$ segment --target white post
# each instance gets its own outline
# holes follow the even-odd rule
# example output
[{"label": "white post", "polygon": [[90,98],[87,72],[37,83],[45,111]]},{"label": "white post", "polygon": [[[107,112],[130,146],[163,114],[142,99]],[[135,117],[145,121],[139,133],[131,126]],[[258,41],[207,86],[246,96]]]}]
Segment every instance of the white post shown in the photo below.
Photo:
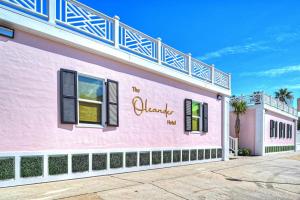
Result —
[{"label": "white post", "polygon": [[238,138],[235,138],[235,156],[238,156],[238,142],[239,142]]},{"label": "white post", "polygon": [[192,54],[190,53],[186,54],[188,55],[188,71],[190,76],[192,76],[192,59],[191,58]]},{"label": "white post", "polygon": [[211,66],[211,81],[213,85],[215,81],[215,79],[214,81],[215,77],[215,67],[213,63]]},{"label": "white post", "polygon": [[223,155],[223,159],[224,161],[229,160],[229,101],[230,101],[229,97],[225,97],[225,95],[222,100],[222,143]]},{"label": "white post", "polygon": [[157,38],[157,58],[158,64],[161,64],[162,59],[161,54],[161,45],[162,47],[161,43],[162,39],[161,38]]},{"label": "white post", "polygon": [[119,48],[119,23],[120,19],[119,16],[114,16],[114,44],[115,48]]},{"label": "white post", "polygon": [[49,23],[53,24],[54,26],[56,19],[56,0],[50,0],[48,1],[49,3]]},{"label": "white post", "polygon": [[255,126],[256,130],[255,141],[255,150],[254,154],[257,155],[262,156],[265,154],[264,147],[264,131],[265,119],[265,115],[264,104],[260,104],[256,109],[256,122]]}]

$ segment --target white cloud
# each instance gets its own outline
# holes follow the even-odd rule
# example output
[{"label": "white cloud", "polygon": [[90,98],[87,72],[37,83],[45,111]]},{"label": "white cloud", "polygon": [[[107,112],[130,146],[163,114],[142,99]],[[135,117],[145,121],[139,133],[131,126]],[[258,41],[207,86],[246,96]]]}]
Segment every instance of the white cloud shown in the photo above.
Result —
[{"label": "white cloud", "polygon": [[243,45],[239,45],[227,47],[221,49],[213,52],[208,53],[203,56],[199,57],[200,60],[206,60],[208,59],[221,57],[225,55],[231,55],[244,53],[260,51],[265,50],[270,50],[271,48],[267,46],[265,46],[263,42],[259,42],[255,43],[251,43]]},{"label": "white cloud", "polygon": [[246,72],[239,74],[242,76],[248,76],[265,77],[276,77],[287,73],[296,72],[300,72],[300,65],[294,65],[290,66],[286,66],[277,68],[274,68],[267,70],[255,72]]},{"label": "white cloud", "polygon": [[296,90],[300,89],[300,84],[291,84],[287,85],[282,85],[273,87],[273,89],[286,88],[288,88],[290,90]]}]

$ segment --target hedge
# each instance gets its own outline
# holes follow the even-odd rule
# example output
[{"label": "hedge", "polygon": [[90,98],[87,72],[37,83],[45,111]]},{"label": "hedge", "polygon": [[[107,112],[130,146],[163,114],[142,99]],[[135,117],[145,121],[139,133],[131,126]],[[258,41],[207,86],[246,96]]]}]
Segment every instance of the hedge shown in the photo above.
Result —
[{"label": "hedge", "polygon": [[204,150],[203,149],[199,149],[198,152],[198,160],[203,160],[204,158]]},{"label": "hedge", "polygon": [[139,162],[140,166],[145,166],[150,165],[150,152],[140,152],[140,156],[139,160],[140,158],[140,164]]},{"label": "hedge", "polygon": [[136,167],[137,165],[137,152],[127,152],[126,155],[126,167]]},{"label": "hedge", "polygon": [[43,174],[43,157],[41,156],[34,156],[30,157],[21,157],[21,177],[33,177],[42,176]]},{"label": "hedge", "polygon": [[181,160],[181,151],[179,150],[174,150],[173,153],[173,162],[180,162]]},{"label": "hedge", "polygon": [[68,173],[68,155],[58,155],[56,156],[49,156],[48,161],[48,167],[49,175],[53,175],[64,174]]},{"label": "hedge", "polygon": [[215,159],[217,155],[216,150],[217,149],[211,149],[211,158],[214,159]]},{"label": "hedge", "polygon": [[191,150],[190,151],[190,160],[192,161],[197,160],[197,150],[195,149]]},{"label": "hedge", "polygon": [[73,155],[72,156],[72,171],[73,173],[80,172],[84,172],[89,170],[89,155],[87,154],[75,154]]},{"label": "hedge", "polygon": [[172,161],[172,151],[163,151],[163,163],[171,163]]},{"label": "hedge", "polygon": [[189,150],[182,150],[182,161],[189,161]]},{"label": "hedge", "polygon": [[123,166],[123,153],[119,152],[117,153],[110,153],[110,168],[114,169],[115,168],[122,168]]},{"label": "hedge", "polygon": [[221,149],[217,149],[217,158],[222,158],[222,149],[220,148]]},{"label": "hedge", "polygon": [[155,164],[153,165],[157,164],[161,164],[161,151],[152,151],[152,164]]},{"label": "hedge", "polygon": [[210,155],[210,149],[205,149],[205,159],[210,159],[211,158]]},{"label": "hedge", "polygon": [[98,154],[92,154],[92,170],[106,170],[107,168],[107,154],[105,153],[100,153]]},{"label": "hedge", "polygon": [[12,179],[15,178],[15,165],[14,158],[8,157],[4,157],[6,158],[0,158],[0,180]]}]

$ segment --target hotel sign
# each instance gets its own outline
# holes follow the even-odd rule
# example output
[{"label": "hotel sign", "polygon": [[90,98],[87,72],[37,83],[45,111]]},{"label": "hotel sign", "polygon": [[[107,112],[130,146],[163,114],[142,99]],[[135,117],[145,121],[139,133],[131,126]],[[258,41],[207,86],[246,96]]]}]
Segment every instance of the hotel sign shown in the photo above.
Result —
[{"label": "hotel sign", "polygon": [[[139,96],[134,96],[132,100],[133,112],[134,110],[135,115],[140,116],[145,113],[155,113],[164,115],[167,118],[173,114],[174,114],[174,111],[168,108],[168,104],[166,103],[164,107],[161,108],[149,106],[148,103],[148,99],[144,99]],[[167,124],[170,125],[176,125],[176,120],[171,120],[167,119]],[[136,88],[138,87],[133,86],[132,89],[134,93],[140,93],[140,89]]]}]

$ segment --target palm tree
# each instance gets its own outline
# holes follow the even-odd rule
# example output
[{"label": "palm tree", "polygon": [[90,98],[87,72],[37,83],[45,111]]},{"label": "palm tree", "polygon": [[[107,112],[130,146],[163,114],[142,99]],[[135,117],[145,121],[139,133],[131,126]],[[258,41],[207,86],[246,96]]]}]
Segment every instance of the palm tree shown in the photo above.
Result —
[{"label": "palm tree", "polygon": [[233,107],[234,111],[235,115],[236,113],[235,129],[235,133],[237,138],[239,139],[240,133],[240,115],[244,114],[245,113],[247,109],[247,105],[245,101],[237,98],[234,98],[231,102],[231,106]]},{"label": "palm tree", "polygon": [[289,92],[287,88],[283,88],[279,89],[279,90],[275,92],[275,98],[279,99],[279,101],[284,102],[286,104],[291,104],[293,99],[294,98],[292,93],[294,93],[290,91]]}]

